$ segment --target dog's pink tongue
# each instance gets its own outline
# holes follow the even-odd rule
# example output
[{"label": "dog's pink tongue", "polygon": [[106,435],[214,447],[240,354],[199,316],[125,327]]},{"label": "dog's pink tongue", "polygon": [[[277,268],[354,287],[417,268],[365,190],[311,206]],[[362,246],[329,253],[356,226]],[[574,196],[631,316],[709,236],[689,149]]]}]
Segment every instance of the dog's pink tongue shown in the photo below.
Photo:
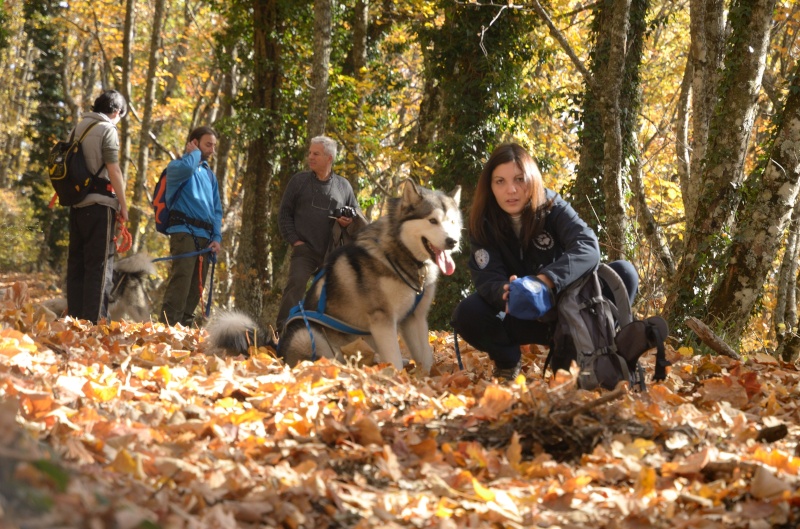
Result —
[{"label": "dog's pink tongue", "polygon": [[436,264],[445,275],[451,275],[455,270],[455,264],[448,252],[442,251],[436,251]]}]

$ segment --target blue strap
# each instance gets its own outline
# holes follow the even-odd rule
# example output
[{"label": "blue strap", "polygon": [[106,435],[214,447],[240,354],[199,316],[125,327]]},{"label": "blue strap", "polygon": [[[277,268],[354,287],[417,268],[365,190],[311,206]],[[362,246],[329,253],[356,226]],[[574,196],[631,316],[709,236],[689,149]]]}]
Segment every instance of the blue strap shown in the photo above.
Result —
[{"label": "blue strap", "polygon": [[372,334],[367,330],[354,327],[338,319],[317,311],[304,310],[300,304],[292,308],[286,321],[288,323],[296,319],[303,318],[305,323],[308,325],[308,320],[318,323],[334,330],[349,334],[360,335],[367,335]]},{"label": "blue strap", "polygon": [[[152,262],[166,261],[175,259],[192,257],[200,255],[211,252],[211,248],[208,247],[204,249],[177,255],[158,258],[152,260]],[[214,263],[216,260],[214,257]]]},{"label": "blue strap", "polygon": [[[303,309],[303,300],[301,300],[296,307],[298,312],[301,314],[305,325],[308,331],[310,339],[312,353],[311,358],[311,362],[316,361],[316,354],[315,339],[309,323],[305,312]],[[292,310],[294,311],[294,307]]]},{"label": "blue strap", "polygon": [[[174,205],[179,197],[181,192],[186,185],[192,179],[194,172],[191,177],[180,184],[173,197],[171,204],[166,201],[166,196],[165,200],[168,210],[171,210]],[[164,171],[166,172],[166,168]],[[166,189],[165,192],[166,195]]]},{"label": "blue strap", "polygon": [[[326,284],[323,284],[321,289],[316,311],[309,311],[304,309],[302,299],[297,305],[292,307],[286,320],[286,324],[296,319],[302,318],[310,337],[312,350],[312,361],[316,360],[316,353],[314,336],[309,323],[309,320],[334,330],[348,334],[367,336],[371,334],[368,330],[354,327],[338,319],[325,314],[327,302],[327,293]],[[408,313],[406,317],[413,313],[424,295],[424,290],[416,294],[414,305]],[[309,290],[312,290],[318,281],[324,277],[325,273],[324,267],[316,275]],[[459,354],[459,365],[461,365],[460,356]]]},{"label": "blue strap", "polygon": [[211,270],[211,275],[208,288],[208,299],[205,311],[206,318],[209,318],[213,294],[213,285],[215,266],[217,261],[216,257],[216,253],[211,252],[209,259],[212,263]]}]

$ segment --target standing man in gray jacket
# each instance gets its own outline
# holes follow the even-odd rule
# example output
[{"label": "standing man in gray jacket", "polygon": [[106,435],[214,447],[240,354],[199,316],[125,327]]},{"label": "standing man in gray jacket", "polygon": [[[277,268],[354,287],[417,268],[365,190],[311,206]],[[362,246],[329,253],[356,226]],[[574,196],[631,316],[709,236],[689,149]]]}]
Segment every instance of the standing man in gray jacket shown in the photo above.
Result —
[{"label": "standing man in gray jacket", "polygon": [[[292,252],[288,278],[283,292],[277,319],[277,329],[281,331],[291,308],[299,303],[305,293],[307,282],[322,265],[332,240],[332,229],[335,223],[345,230],[353,223],[355,217],[361,214],[352,187],[348,181],[331,170],[337,153],[337,145],[334,139],[324,136],[319,136],[311,139],[307,158],[309,170],[296,173],[289,182],[282,198],[279,213],[279,226],[282,237],[290,244]],[[355,210],[349,217],[340,210],[345,205]]]},{"label": "standing man in gray jacket", "polygon": [[89,173],[97,175],[91,190],[84,200],[69,209],[69,238],[67,276],[67,312],[71,316],[97,323],[100,319],[108,318],[108,308],[112,285],[113,263],[116,250],[114,239],[117,220],[123,224],[128,221],[128,210],[125,195],[125,181],[119,165],[119,141],[116,125],[126,113],[127,104],[123,96],[115,90],[108,90],[95,99],[91,112],[85,113],[75,129],[75,137],[79,137],[91,127],[81,144]]}]

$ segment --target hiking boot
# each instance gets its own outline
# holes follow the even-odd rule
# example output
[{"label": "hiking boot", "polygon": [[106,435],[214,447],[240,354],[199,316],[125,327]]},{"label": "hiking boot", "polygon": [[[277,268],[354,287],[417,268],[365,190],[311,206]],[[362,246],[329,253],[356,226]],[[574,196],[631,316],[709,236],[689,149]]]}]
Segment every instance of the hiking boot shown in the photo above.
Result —
[{"label": "hiking boot", "polygon": [[495,365],[492,376],[502,382],[513,382],[517,377],[520,373],[521,367],[521,362],[519,362],[513,367],[503,368],[499,368]]}]

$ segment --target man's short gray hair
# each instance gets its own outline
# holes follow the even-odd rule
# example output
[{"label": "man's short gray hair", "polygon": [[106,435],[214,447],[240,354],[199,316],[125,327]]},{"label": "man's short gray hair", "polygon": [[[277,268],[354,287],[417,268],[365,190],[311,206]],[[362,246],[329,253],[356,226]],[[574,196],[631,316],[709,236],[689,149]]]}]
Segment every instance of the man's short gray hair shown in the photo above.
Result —
[{"label": "man's short gray hair", "polygon": [[338,146],[335,140],[329,137],[323,135],[315,137],[310,140],[311,145],[315,144],[319,144],[323,146],[325,153],[331,156],[333,161],[337,160],[336,159],[337,151]]}]

